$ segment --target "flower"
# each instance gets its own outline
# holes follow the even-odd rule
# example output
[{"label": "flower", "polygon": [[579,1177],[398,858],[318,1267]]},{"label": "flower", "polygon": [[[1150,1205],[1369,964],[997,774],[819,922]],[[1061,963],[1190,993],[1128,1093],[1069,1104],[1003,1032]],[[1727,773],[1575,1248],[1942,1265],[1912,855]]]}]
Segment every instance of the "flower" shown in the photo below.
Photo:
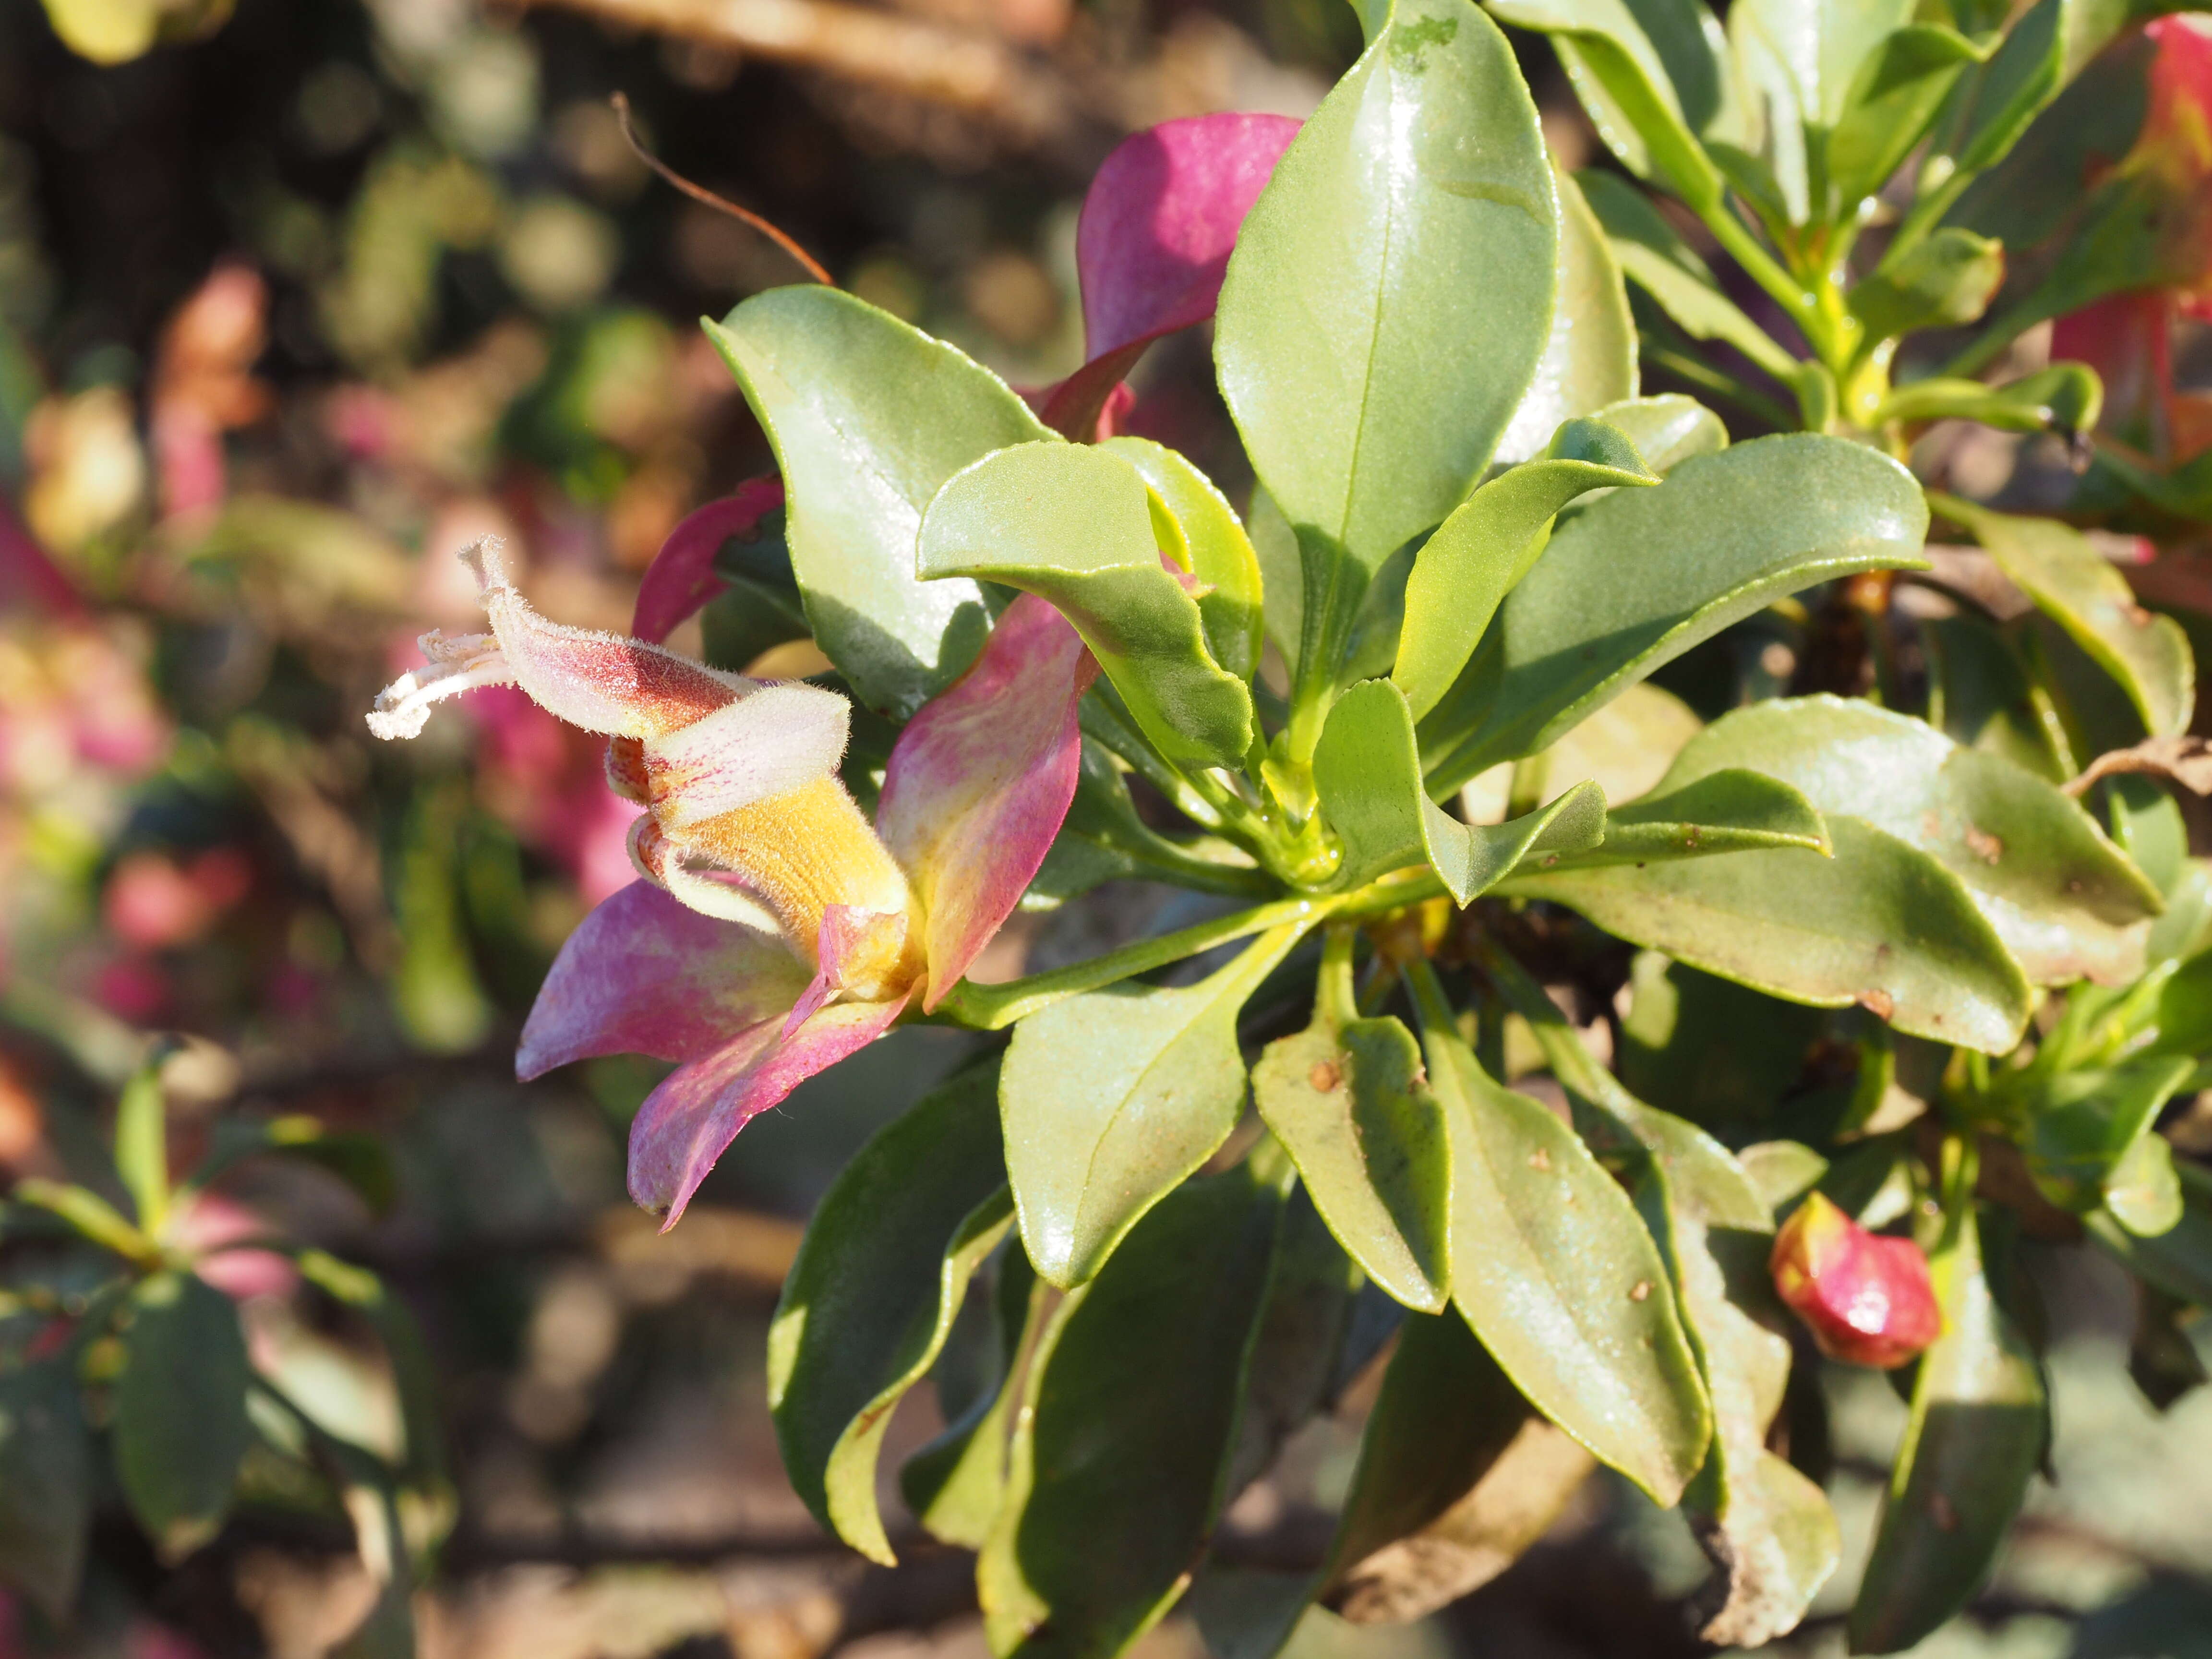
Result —
[{"label": "flower", "polygon": [[495,542],[464,552],[479,582],[492,634],[422,637],[428,667],[404,675],[380,695],[368,723],[383,738],[416,736],[437,702],[478,686],[514,685],[568,723],[609,737],[609,781],[646,809],[631,832],[631,857],[645,879],[613,895],[588,916],[561,951],[526,1025],[517,1068],[525,1079],[586,1056],[634,1051],[680,1062],[639,1110],[629,1144],[632,1197],[674,1220],[742,1125],[813,1074],[884,1033],[915,1001],[933,1009],[1012,913],[1058,832],[1080,773],[1077,706],[1097,667],[1072,627],[1042,599],[1017,598],[966,674],[910,720],[890,757],[872,827],[840,780],[850,708],[838,693],[802,683],[758,681],[712,669],[648,641],[556,625],[536,615],[507,577]]},{"label": "flower", "polygon": [[1943,1326],[1926,1258],[1914,1243],[1869,1231],[1826,1197],[1816,1191],[1809,1195],[1778,1231],[1770,1259],[1770,1271],[1780,1298],[1807,1323],[1824,1354],[1847,1362],[1891,1370],[1911,1360],[1936,1340]]}]

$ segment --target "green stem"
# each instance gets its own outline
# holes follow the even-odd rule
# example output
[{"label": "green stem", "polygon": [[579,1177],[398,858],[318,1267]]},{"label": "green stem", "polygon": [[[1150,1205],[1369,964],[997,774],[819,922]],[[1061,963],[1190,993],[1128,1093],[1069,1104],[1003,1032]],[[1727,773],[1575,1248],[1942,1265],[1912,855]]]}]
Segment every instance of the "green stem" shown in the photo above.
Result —
[{"label": "green stem", "polygon": [[1083,732],[1124,761],[1187,816],[1209,830],[1222,830],[1224,823],[1210,803],[1193,789],[1187,777],[1164,760],[1114,702],[1108,700],[1103,682],[1079,706],[1079,721]]},{"label": "green stem", "polygon": [[1417,1018],[1425,1033],[1458,1035],[1456,1015],[1450,1006],[1431,963],[1425,957],[1419,957],[1401,966],[1401,973],[1414,1006]]},{"label": "green stem", "polygon": [[1664,344],[1648,333],[1642,339],[1638,351],[1643,363],[1692,384],[1716,397],[1726,399],[1781,431],[1793,430],[1798,423],[1796,416],[1780,403],[1689,354]]},{"label": "green stem", "polygon": [[1821,314],[1817,298],[1786,270],[1739,220],[1723,199],[1700,216],[1729,255],[1780,305],[1824,360],[1832,346],[1826,319]]},{"label": "green stem", "polygon": [[1927,236],[1978,175],[1978,171],[1955,167],[1939,187],[1917,198],[1877,264],[1874,275],[1885,275]]}]

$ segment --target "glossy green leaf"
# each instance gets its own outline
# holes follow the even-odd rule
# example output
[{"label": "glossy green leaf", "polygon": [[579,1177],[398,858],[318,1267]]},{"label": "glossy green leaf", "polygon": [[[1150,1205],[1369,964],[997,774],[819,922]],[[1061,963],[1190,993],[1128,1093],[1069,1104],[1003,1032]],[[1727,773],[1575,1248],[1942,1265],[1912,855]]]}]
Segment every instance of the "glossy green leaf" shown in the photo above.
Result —
[{"label": "glossy green leaf", "polygon": [[2095,428],[2102,406],[2103,389],[2096,373],[2081,363],[2065,362],[1992,388],[1977,380],[1938,377],[1911,382],[1896,390],[1882,403],[1877,419],[1912,422],[1947,419],[1969,419],[2002,430],[2022,432],[2052,431],[2073,443],[2086,445],[2087,434]]},{"label": "glossy green leaf", "polygon": [[1796,787],[1826,815],[1851,814],[1931,855],[1958,878],[2029,978],[2037,983],[2063,983],[2083,977],[2115,984],[2140,974],[2149,921],[2164,906],[2155,886],[2106,838],[2086,811],[2056,787],[1996,756],[1959,747],[1936,728],[1865,702],[1824,696],[1761,703],[1725,716],[1686,744],[1662,787],[1676,787],[1724,768],[1751,768]]},{"label": "glossy green leaf", "polygon": [[1775,1000],[1671,959],[1655,951],[1644,951],[1630,963],[1629,1006],[1621,1023],[1615,1063],[1621,1082],[1637,1098],[1721,1130],[1732,1139],[1770,1121],[1778,1105],[1805,1073],[1808,1053],[1828,1022],[1820,1011]]},{"label": "glossy green leaf", "polygon": [[1007,1168],[1025,1246],[1041,1276],[1065,1288],[1092,1278],[1138,1219],[1206,1161],[1229,1135],[1244,1106],[1246,1078],[1237,1036],[1237,1019],[1245,1000],[1312,924],[1299,921],[1270,931],[1226,966],[1194,986],[1169,988],[1124,984],[1062,1000],[1018,1023],[1001,1071],[1000,1101]]},{"label": "glossy green leaf", "polygon": [[[1723,70],[1691,5],[1631,4],[1627,0],[1490,0],[1491,9],[1506,22],[1552,35],[1577,89],[1608,146],[1635,172],[1655,178],[1694,206],[1705,209],[1719,202],[1724,187],[1703,146],[1678,85],[1677,75],[1707,116],[1719,100]],[[1658,41],[1646,30],[1646,19],[1661,26]],[[1661,41],[1674,47],[1670,62],[1662,56]]]},{"label": "glossy green leaf", "polygon": [[775,289],[743,301],[719,325],[704,325],[769,439],[788,495],[787,544],[815,637],[866,703],[903,718],[965,670],[989,630],[981,589],[970,580],[923,582],[915,573],[915,543],[925,507],[952,474],[993,451],[1052,435],[1001,380],[960,352],[838,289],[811,285]]},{"label": "glossy green leaf", "polygon": [[82,1576],[94,1494],[91,1446],[70,1370],[64,1363],[33,1364],[0,1376],[0,1581],[37,1607],[57,1626],[68,1622]]},{"label": "glossy green leaf", "polygon": [[1979,319],[2004,277],[2005,258],[2002,244],[1958,227],[1946,227],[1933,233],[1890,266],[1850,288],[1848,305],[1872,340],[1891,339],[1923,328],[1963,325]]},{"label": "glossy green leaf", "polygon": [[1792,1355],[1768,1268],[1773,1232],[1772,1207],[1733,1157],[1701,1128],[1637,1099],[1592,1058],[1543,990],[1516,963],[1493,946],[1481,958],[1495,982],[1530,1026],[1591,1139],[1628,1157],[1634,1200],[1663,1250],[1683,1318],[1711,1396],[1715,1431],[1711,1453],[1683,1499],[1693,1527],[1724,1574],[1725,1595],[1698,1633],[1714,1644],[1755,1648],[1795,1627],[1838,1563],[1842,1542],[1835,1516],[1820,1487],[1765,1449],[1768,1431],[1783,1403]]},{"label": "glossy green leaf", "polygon": [[[2193,1075],[2197,1060],[2189,1055],[2151,1055],[2111,1067],[2061,1073],[2030,1101],[2026,1154],[2029,1172],[2046,1198],[2063,1207],[2083,1212],[2106,1202],[2109,1190],[2146,1177],[2129,1164],[2138,1146],[2158,1139],[2151,1131],[2161,1108]],[[2181,1218],[2181,1200],[2169,1160],[2156,1167],[2165,1144],[2160,1140],[2147,1176],[2154,1189],[2149,1195],[2129,1190],[2112,1212],[2132,1231],[2152,1237],[2168,1231]]]},{"label": "glossy green leaf", "polygon": [[1635,802],[1655,788],[1681,747],[1704,724],[1682,700],[1648,682],[1632,686],[1536,756],[1496,767],[1462,791],[1462,805],[1470,821],[1486,823],[1500,820],[1515,799],[1542,794],[1552,783],[1571,779],[1595,781],[1609,801]]},{"label": "glossy green leaf", "polygon": [[1402,693],[1389,681],[1370,680],[1352,688],[1333,707],[1315,756],[1314,772],[1325,816],[1343,845],[1338,885],[1355,887],[1393,870],[1426,861],[1461,906],[1496,884],[1533,854],[1577,852],[1595,846],[1605,834],[1604,793],[1593,783],[1579,783],[1537,811],[1496,826],[1463,824],[1435,805],[1423,787],[1413,719]]},{"label": "glossy green leaf", "polygon": [[1991,166],[2006,155],[2090,53],[2082,14],[2098,9],[2080,0],[2038,0],[2014,22],[1990,60],[1972,76],[1957,128],[1960,138],[1951,147],[1960,169],[1977,172]]},{"label": "glossy green leaf", "polygon": [[1358,1623],[1401,1622],[1423,1616],[1497,1577],[1535,1540],[1595,1467],[1589,1451],[1535,1413],[1461,1318],[1409,1315],[1364,1432],[1359,1459],[1331,1550],[1327,1603]]},{"label": "glossy green leaf", "polygon": [[1235,512],[1212,482],[1180,453],[1145,438],[1124,435],[1109,438],[1100,447],[1129,461],[1170,514],[1188,556],[1181,561],[1202,586],[1196,597],[1210,653],[1224,669],[1249,683],[1260,664],[1263,604],[1262,577],[1255,551]]},{"label": "glossy green leaf", "polygon": [[1601,229],[1572,178],[1554,166],[1553,173],[1561,216],[1557,295],[1549,336],[1534,377],[1498,444],[1495,459],[1515,464],[1537,455],[1562,422],[1635,398],[1638,384],[1636,331],[1620,268]]},{"label": "glossy green leaf", "polygon": [[1793,117],[1806,127],[1832,128],[1844,117],[1866,64],[1893,33],[1912,21],[1912,0],[1745,0],[1741,7],[1731,7],[1731,26],[1745,22],[1779,59],[1791,94],[1790,106],[1770,111],[1770,122]]},{"label": "glossy green leaf", "polygon": [[1720,417],[1691,398],[1676,392],[1631,398],[1608,404],[1595,411],[1596,417],[1626,434],[1636,447],[1648,471],[1663,477],[1680,463],[1696,455],[1715,453],[1728,447],[1729,434]]},{"label": "glossy green leaf", "polygon": [[1964,1607],[1981,1584],[2026,1494],[2027,1481],[2043,1456],[2048,1430],[2048,1409],[2036,1359],[1993,1296],[1985,1272],[1968,1178],[1951,1191],[1944,1237],[1931,1256],[1931,1270],[1944,1321],[1943,1334],[1920,1358],[1908,1425],[1892,1472],[1874,1551],[1848,1624],[1851,1650],[1856,1653],[1891,1653],[1910,1649]]},{"label": "glossy green leaf", "polygon": [[1431,1086],[1444,1110],[1452,1146],[1452,1291],[1455,1303],[1514,1384],[1555,1424],[1664,1505],[1674,1504],[1704,1460],[1712,1429],[1711,1409],[1656,1248],[1630,1200],[1574,1133],[1538,1103],[1491,1080],[1456,1030],[1425,1010],[1423,1039]]},{"label": "glossy green leaf", "polygon": [[1252,743],[1252,708],[1249,690],[1210,654],[1200,605],[1162,560],[1147,484],[1127,459],[1099,447],[1054,441],[1016,446],[986,457],[953,477],[929,503],[919,531],[919,569],[926,577],[978,576],[1023,589],[1047,599],[1073,624],[1146,732],[1171,762],[1203,767],[1238,763]]},{"label": "glossy green leaf", "polygon": [[1587,868],[1781,848],[1800,848],[1826,854],[1831,849],[1822,816],[1796,787],[1759,772],[1738,769],[1713,772],[1685,785],[1607,811],[1603,842],[1587,851],[1547,855],[1534,864],[1539,869]]},{"label": "glossy green leaf", "polygon": [[1921,139],[1963,70],[1983,55],[1974,45],[1952,28],[1926,23],[1906,26],[1882,37],[1862,60],[1823,146],[1832,210],[1838,218],[1852,218],[1864,199],[1877,193]]},{"label": "glossy green leaf", "polygon": [[1243,224],[1220,295],[1215,349],[1222,390],[1260,477],[1292,527],[1347,554],[1370,574],[1399,545],[1440,521],[1476,482],[1533,378],[1547,342],[1553,304],[1559,216],[1534,108],[1503,34],[1467,0],[1395,0],[1361,57],[1306,123]]},{"label": "glossy green leaf", "polygon": [[1427,1087],[1419,1044],[1395,1018],[1359,1018],[1352,993],[1351,933],[1333,932],[1323,957],[1313,1022],[1304,1031],[1270,1043],[1251,1073],[1254,1099],[1260,1115],[1297,1165],[1306,1190],[1344,1249],[1381,1288],[1408,1306],[1437,1313],[1449,1302],[1450,1177],[1449,1153],[1441,1111]]},{"label": "glossy green leaf", "polygon": [[2195,672],[2187,636],[2174,620],[2147,611],[2138,604],[2126,580],[2079,532],[2057,521],[1997,514],[1948,495],[1930,497],[1938,512],[1966,527],[2001,568],[2087,653],[2122,686],[2152,736],[2177,732],[2185,729],[2194,706]]},{"label": "glossy green leaf", "polygon": [[246,1399],[251,1372],[236,1309],[228,1298],[196,1276],[171,1270],[155,1274],[137,1285],[130,1298],[130,1322],[123,1334],[126,1362],[115,1389],[112,1446],[116,1468],[132,1513],[167,1557],[181,1555],[212,1537],[229,1509],[240,1464],[253,1438]]},{"label": "glossy green leaf", "polygon": [[1274,1189],[1241,1169],[1185,1184],[1139,1222],[1097,1278],[1062,1301],[1032,1360],[1010,1455],[1007,1496],[976,1566],[987,1630],[994,1652],[1030,1659],[1112,1659],[1158,1620],[1182,1591],[1223,1501],[1224,1478],[1256,1322],[1264,1302],[1282,1203]]},{"label": "glossy green leaf", "polygon": [[1453,690],[1422,725],[1431,789],[1452,787],[1495,763],[1540,750],[1628,685],[1781,594],[1866,568],[1921,567],[1927,513],[1917,487],[1903,468],[1860,445],[1814,434],[1765,438],[1683,462],[1656,489],[1616,491],[1583,507],[1555,529],[1544,556],[1512,592]]},{"label": "glossy green leaf", "polygon": [[1505,597],[1542,554],[1552,521],[1567,503],[1595,489],[1656,484],[1626,436],[1595,420],[1577,417],[1563,423],[1540,458],[1512,468],[1482,485],[1438,527],[1417,555],[1405,592],[1405,618],[1391,674],[1418,720],[1446,695]]},{"label": "glossy green leaf", "polygon": [[1797,361],[1722,291],[1709,266],[1634,188],[1611,174],[1588,171],[1575,175],[1589,204],[1604,228],[1614,256],[1627,280],[1648,293],[1670,319],[1697,340],[1717,340],[1741,351],[1762,370],[1786,381],[1797,371]]},{"label": "glossy green leaf", "polygon": [[1262,1142],[1247,1159],[1249,1172],[1284,1194],[1266,1294],[1255,1327],[1226,1469],[1222,1502],[1227,1504],[1272,1467],[1288,1440],[1318,1413],[1339,1384],[1340,1359],[1352,1322],[1354,1299],[1363,1283],[1360,1270],[1342,1249],[1279,1147]]},{"label": "glossy green leaf", "polygon": [[2007,1052],[2021,1039],[2031,1006],[2028,982],[1959,878],[1924,853],[1853,817],[1829,816],[1833,858],[1794,850],[1751,852],[1649,866],[1515,874],[1506,884],[1511,894],[1564,903],[1614,934],[1771,994],[1819,1006],[1865,1006],[1899,1030],[1996,1054]]},{"label": "glossy green leaf", "polygon": [[936,1360],[973,1273],[1007,1231],[1012,1214],[1000,1148],[996,1103],[998,1066],[988,1065],[963,1073],[877,1133],[845,1168],[818,1206],[784,1286],[768,1341],[768,1395],[781,1449],[794,1488],[817,1517],[860,1553],[887,1565],[895,1561],[877,1506],[877,1462],[893,1409]]}]

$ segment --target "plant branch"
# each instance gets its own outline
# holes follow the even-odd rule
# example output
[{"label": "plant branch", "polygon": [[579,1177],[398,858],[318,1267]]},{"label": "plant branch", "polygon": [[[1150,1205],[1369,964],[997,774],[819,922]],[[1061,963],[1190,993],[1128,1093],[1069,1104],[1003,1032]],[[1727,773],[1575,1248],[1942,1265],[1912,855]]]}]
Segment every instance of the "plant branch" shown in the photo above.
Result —
[{"label": "plant branch", "polygon": [[834,288],[837,285],[826,269],[791,237],[772,222],[690,180],[664,162],[642,143],[635,129],[626,94],[617,89],[610,98],[623,137],[633,153],[661,179],[693,199],[741,222],[769,239],[806,271],[817,283]]}]

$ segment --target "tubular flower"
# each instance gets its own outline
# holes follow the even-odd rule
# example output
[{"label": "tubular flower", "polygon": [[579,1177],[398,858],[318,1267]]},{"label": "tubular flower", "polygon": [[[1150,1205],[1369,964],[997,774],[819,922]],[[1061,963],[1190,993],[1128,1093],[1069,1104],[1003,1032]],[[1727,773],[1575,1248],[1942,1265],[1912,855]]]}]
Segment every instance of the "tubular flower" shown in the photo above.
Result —
[{"label": "tubular flower", "polygon": [[417,735],[435,702],[478,686],[515,685],[564,721],[608,737],[610,783],[647,808],[631,833],[632,859],[644,878],[602,902],[563,946],[526,1025],[517,1068],[525,1079],[586,1056],[635,1051],[680,1063],[641,1108],[630,1139],[630,1193],[674,1221],[737,1131],[805,1079],[880,1036],[915,1002],[933,1009],[1012,913],[1059,831],[1080,773],[1077,705],[1097,669],[1073,629],[1046,603],[1024,595],[1007,609],[970,670],[909,721],[890,757],[873,827],[840,781],[850,708],[837,693],[801,683],[762,682],[717,671],[649,642],[556,625],[536,615],[506,577],[493,544],[463,553],[479,577],[491,634],[422,638],[428,664],[381,693],[368,721],[379,737]]},{"label": "tubular flower", "polygon": [[1814,1191],[1778,1231],[1769,1267],[1780,1298],[1806,1322],[1821,1351],[1835,1359],[1884,1369],[1894,1369],[1917,1356],[1941,1334],[1942,1322],[1925,1256],[1912,1242],[1870,1232],[1826,1197]]}]

